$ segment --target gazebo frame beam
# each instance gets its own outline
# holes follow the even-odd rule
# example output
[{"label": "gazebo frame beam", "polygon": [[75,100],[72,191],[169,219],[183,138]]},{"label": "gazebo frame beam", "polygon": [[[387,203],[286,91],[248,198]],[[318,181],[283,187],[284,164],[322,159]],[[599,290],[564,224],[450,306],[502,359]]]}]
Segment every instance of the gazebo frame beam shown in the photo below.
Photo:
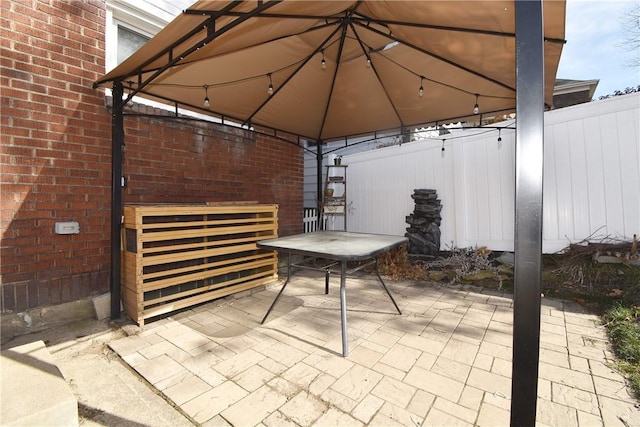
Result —
[{"label": "gazebo frame beam", "polygon": [[542,0],[517,0],[515,4],[516,26],[516,109],[517,117],[515,159],[515,229],[514,248],[515,252],[514,289],[513,346],[511,404],[511,426],[534,426],[536,417],[540,330],[541,297],[543,169],[544,121],[544,49]]}]

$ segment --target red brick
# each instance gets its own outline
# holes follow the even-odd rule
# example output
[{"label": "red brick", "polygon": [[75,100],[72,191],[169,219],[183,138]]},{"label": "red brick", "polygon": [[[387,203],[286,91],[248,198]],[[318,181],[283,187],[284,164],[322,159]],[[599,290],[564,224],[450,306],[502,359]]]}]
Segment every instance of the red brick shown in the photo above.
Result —
[{"label": "red brick", "polygon": [[1,290],[2,304],[1,303],[2,312],[15,312],[15,283],[11,283],[5,284],[4,282],[1,286]]},{"label": "red brick", "polygon": [[[12,51],[4,39],[0,43],[0,64],[12,73],[0,76],[3,114],[1,124],[11,129],[2,135],[3,148],[12,145],[23,154],[0,155],[4,167],[14,166],[9,189],[16,202],[2,212],[2,221],[10,230],[3,234],[3,246],[18,242],[21,247],[0,268],[3,279],[12,283],[37,281],[37,299],[31,287],[27,292],[27,304],[54,304],[108,289],[110,242],[111,143],[110,98],[105,98],[103,89],[94,90],[91,85],[103,72],[105,4],[99,0],[75,3],[34,0],[20,4],[25,17],[3,19],[2,25],[26,31],[9,33],[19,51]],[[175,120],[127,116],[124,173],[131,178],[131,185],[122,192],[127,202],[197,202],[213,200],[253,200],[281,204],[281,233],[301,227],[302,186],[301,151],[297,148],[261,135],[234,128]],[[81,225],[81,234],[68,237],[52,234],[55,221],[77,219]],[[147,106],[131,105],[126,110],[171,115]],[[293,182],[283,181],[276,195],[271,185],[279,174],[289,177]],[[33,23],[27,16],[32,6],[38,10]],[[22,248],[35,240],[41,250]]]},{"label": "red brick", "polygon": [[20,282],[15,284],[15,311],[20,312],[26,310],[29,306],[28,307],[27,289],[26,282]]},{"label": "red brick", "polygon": [[50,281],[46,280],[42,280],[37,282],[38,301],[37,305],[42,306],[50,304],[50,291],[51,285]]},{"label": "red brick", "polygon": [[[49,300],[50,304],[56,304],[62,302],[62,297],[61,282],[59,278],[48,280]],[[43,282],[47,283],[47,280],[43,280]]]}]

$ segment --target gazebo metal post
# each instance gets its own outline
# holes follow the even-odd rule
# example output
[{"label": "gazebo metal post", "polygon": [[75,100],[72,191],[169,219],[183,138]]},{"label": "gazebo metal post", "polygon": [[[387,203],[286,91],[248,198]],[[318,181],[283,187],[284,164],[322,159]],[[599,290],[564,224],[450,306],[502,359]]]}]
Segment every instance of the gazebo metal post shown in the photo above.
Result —
[{"label": "gazebo metal post", "polygon": [[121,233],[122,211],[122,168],[124,144],[123,104],[123,87],[122,82],[116,81],[113,86],[112,95],[112,156],[111,221],[110,275],[111,319],[119,319],[121,311]]},{"label": "gazebo metal post", "polygon": [[544,110],[544,48],[542,0],[525,1],[517,0],[515,4],[516,30],[516,108],[517,118],[515,162],[515,242],[513,351],[510,426],[534,426],[536,417],[539,355],[541,299],[542,225]]},{"label": "gazebo metal post", "polygon": [[411,130],[408,128],[403,126],[401,129],[401,140],[403,144],[411,142]]},{"label": "gazebo metal post", "polygon": [[322,146],[322,140],[318,139],[316,142],[317,150],[316,154],[317,172],[317,230],[324,229],[324,222],[322,216],[323,185],[322,184],[323,177],[322,166],[323,159]]}]

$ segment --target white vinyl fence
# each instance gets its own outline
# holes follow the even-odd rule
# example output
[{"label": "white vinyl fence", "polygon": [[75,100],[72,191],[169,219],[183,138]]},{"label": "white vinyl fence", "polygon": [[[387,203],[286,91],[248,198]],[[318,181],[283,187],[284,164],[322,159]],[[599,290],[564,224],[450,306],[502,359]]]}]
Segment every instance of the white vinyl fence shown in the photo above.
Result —
[{"label": "white vinyl fence", "polygon": [[[343,156],[342,163],[349,165],[348,228],[352,231],[405,235],[405,217],[413,211],[412,191],[416,188],[435,188],[442,202],[441,249],[454,247],[486,246],[493,250],[513,251],[514,233],[514,162],[515,130],[502,129],[498,135],[498,130],[468,129],[452,132],[444,142],[444,153],[442,140],[426,140]],[[640,234],[640,93],[627,95],[556,110],[545,113],[544,189],[543,202],[543,252],[552,253],[585,239],[596,240],[607,237],[630,240],[634,234]]]}]

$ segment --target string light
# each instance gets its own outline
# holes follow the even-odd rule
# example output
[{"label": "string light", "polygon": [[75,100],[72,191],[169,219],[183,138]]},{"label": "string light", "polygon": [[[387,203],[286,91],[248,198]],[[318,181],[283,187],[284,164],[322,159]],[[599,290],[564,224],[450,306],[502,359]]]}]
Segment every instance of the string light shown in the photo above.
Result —
[{"label": "string light", "polygon": [[323,50],[321,51],[322,55],[321,66],[322,70],[326,70],[326,62],[324,54],[324,52]]},{"label": "string light", "polygon": [[274,92],[274,88],[273,86],[271,73],[268,74],[269,79],[269,83],[270,81],[268,88],[268,95],[272,96]]},{"label": "string light", "polygon": [[498,149],[501,149],[502,145],[501,130],[502,129],[498,129],[499,135],[497,141]]},{"label": "string light", "polygon": [[478,94],[475,94],[475,99],[476,101],[473,110],[473,114],[477,115],[478,113],[479,115],[478,95],[479,96]]},{"label": "string light", "polygon": [[423,97],[424,93],[423,83],[424,77],[422,76],[420,76],[420,80],[419,95],[421,97]]},{"label": "string light", "polygon": [[208,96],[208,89],[209,85],[204,85],[205,93],[204,103],[204,107],[209,108],[210,106],[210,100]]},{"label": "string light", "polygon": [[445,154],[445,143],[446,139],[444,139],[442,140],[441,157],[444,158]]},{"label": "string light", "polygon": [[367,68],[371,68],[371,60],[369,56],[367,54],[367,61],[366,66]]}]

